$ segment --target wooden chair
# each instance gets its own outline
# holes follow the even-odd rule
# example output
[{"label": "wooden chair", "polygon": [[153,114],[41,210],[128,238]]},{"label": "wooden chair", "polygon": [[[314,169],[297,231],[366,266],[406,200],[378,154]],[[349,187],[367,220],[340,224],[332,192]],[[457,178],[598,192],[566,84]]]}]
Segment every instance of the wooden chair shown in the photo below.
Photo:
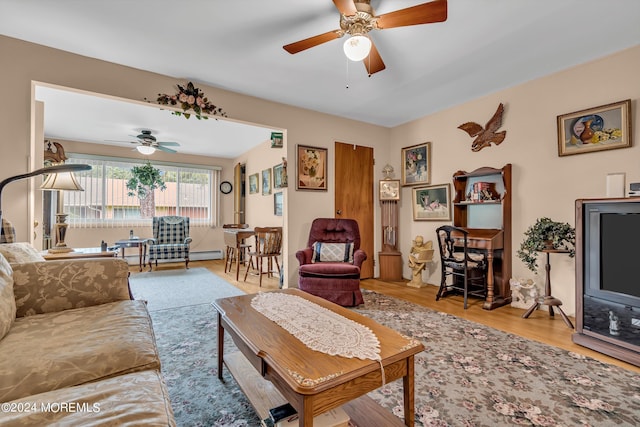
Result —
[{"label": "wooden chair", "polygon": [[[249,251],[248,255],[249,257],[244,278],[246,282],[249,271],[253,265],[254,257],[256,262],[255,267],[259,276],[259,286],[261,287],[262,281],[262,277],[265,273],[270,278],[273,273],[273,263],[274,261],[280,274],[280,268],[278,258],[281,254],[282,242],[282,227],[255,227],[255,251]],[[267,270],[264,272],[264,260],[267,259]]]},{"label": "wooden chair", "polygon": [[[450,292],[462,292],[464,296],[464,309],[467,309],[467,295],[478,296],[485,299],[487,294],[486,279],[486,271],[487,265],[484,254],[469,252],[467,243],[468,231],[462,228],[451,226],[441,226],[436,231],[440,252],[442,273],[440,287],[436,297],[436,301]],[[447,276],[451,276],[453,280],[451,284],[447,284]]]},{"label": "wooden chair", "polygon": [[[251,244],[242,243],[238,246],[226,245],[225,266],[225,273],[232,271],[232,267],[234,262],[246,262],[247,258],[247,253],[251,248]],[[222,229],[245,229],[250,226],[247,224],[224,224]]]}]

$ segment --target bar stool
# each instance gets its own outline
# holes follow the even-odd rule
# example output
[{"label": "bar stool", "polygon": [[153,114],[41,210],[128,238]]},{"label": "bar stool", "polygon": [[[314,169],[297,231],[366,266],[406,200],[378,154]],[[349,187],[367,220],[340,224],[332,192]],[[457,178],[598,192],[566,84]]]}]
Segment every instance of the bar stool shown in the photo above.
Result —
[{"label": "bar stool", "polygon": [[[250,244],[241,243],[238,247],[234,246],[226,245],[225,273],[232,271],[233,262],[243,262],[247,260],[247,253],[252,248]],[[250,226],[247,224],[224,224],[222,228],[231,229],[245,229]]]}]

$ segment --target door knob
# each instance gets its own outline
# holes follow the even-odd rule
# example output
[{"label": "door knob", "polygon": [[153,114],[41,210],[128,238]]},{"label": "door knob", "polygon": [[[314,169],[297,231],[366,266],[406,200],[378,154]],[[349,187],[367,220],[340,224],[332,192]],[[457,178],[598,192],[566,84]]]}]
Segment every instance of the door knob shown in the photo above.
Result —
[{"label": "door knob", "polygon": [[340,209],[336,211],[337,216],[338,215],[341,215],[342,213],[342,209],[341,211]]}]

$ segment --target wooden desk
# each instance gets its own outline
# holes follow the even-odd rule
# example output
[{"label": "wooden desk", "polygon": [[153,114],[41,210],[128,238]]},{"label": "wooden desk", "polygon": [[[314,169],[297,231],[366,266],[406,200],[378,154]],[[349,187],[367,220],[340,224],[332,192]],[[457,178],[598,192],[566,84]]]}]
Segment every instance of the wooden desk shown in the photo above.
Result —
[{"label": "wooden desk", "polygon": [[484,303],[483,308],[489,310],[511,303],[509,283],[508,284],[509,277],[504,277],[502,266],[502,254],[495,253],[504,249],[504,232],[500,229],[487,229],[465,228],[469,233],[467,237],[468,243],[468,247],[477,251],[482,251],[486,253],[487,263],[487,296]]},{"label": "wooden desk", "polygon": [[242,254],[240,246],[244,241],[246,239],[253,236],[255,234],[253,229],[240,229],[230,228],[224,230],[224,241],[225,245],[236,248],[236,281],[238,281],[239,275],[240,258]]},{"label": "wooden desk", "polygon": [[72,252],[54,253],[50,253],[47,251],[43,251],[41,254],[45,260],[54,260],[73,259],[86,258],[109,257],[114,257],[118,255],[118,251],[102,251],[100,247],[93,248],[75,248]]},{"label": "wooden desk", "polygon": [[[264,394],[265,390],[261,387],[261,393],[250,394],[246,390],[259,387],[247,383],[247,373],[238,367],[236,355],[228,358],[224,355],[224,330],[229,333],[240,351],[248,361],[241,364],[245,366],[249,364],[281,394],[297,411],[304,427],[312,426],[314,416],[342,405],[356,424],[361,427],[379,425],[392,426],[402,425],[397,418],[364,395],[382,385],[381,365],[377,361],[333,356],[312,350],[284,329],[251,307],[251,301],[255,294],[218,299],[212,304],[218,313],[218,378],[222,380],[223,365],[227,367],[252,403],[261,417],[265,417],[263,405],[256,404],[252,396]],[[387,384],[399,378],[403,378],[405,426],[414,426],[414,355],[424,350],[424,346],[419,342],[411,340],[369,318],[295,288],[275,291],[299,296],[370,328],[380,340],[381,356]],[[269,401],[267,397],[262,397],[261,401]]]}]

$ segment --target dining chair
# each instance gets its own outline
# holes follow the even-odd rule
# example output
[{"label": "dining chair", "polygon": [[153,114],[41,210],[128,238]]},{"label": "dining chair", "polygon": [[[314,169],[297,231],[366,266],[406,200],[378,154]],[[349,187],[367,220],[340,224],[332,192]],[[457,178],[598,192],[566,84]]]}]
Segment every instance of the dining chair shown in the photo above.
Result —
[{"label": "dining chair", "polygon": [[[237,245],[226,244],[225,265],[225,273],[232,271],[232,267],[234,262],[246,262],[247,258],[247,251],[249,251],[252,245],[243,242]],[[247,224],[223,224],[223,229],[246,229],[250,226]]]},{"label": "dining chair", "polygon": [[[485,299],[487,294],[486,275],[487,264],[484,254],[469,252],[468,241],[468,231],[462,228],[448,225],[439,227],[436,231],[439,246],[441,262],[441,283],[436,297],[436,301],[452,292],[462,292],[464,300],[463,306],[466,310],[468,295],[477,296]],[[447,277],[452,277],[452,283],[447,283]]]},{"label": "dining chair", "polygon": [[[281,254],[282,244],[282,227],[254,227],[255,236],[255,251],[248,251],[248,260],[243,281],[246,281],[249,271],[253,267],[256,269],[259,276],[259,285],[261,288],[262,282],[262,277],[265,273],[270,278],[273,274],[273,262],[275,262],[279,275],[281,271],[279,265],[278,258]],[[263,270],[266,258],[267,270]],[[255,267],[253,263],[255,258]]]}]

